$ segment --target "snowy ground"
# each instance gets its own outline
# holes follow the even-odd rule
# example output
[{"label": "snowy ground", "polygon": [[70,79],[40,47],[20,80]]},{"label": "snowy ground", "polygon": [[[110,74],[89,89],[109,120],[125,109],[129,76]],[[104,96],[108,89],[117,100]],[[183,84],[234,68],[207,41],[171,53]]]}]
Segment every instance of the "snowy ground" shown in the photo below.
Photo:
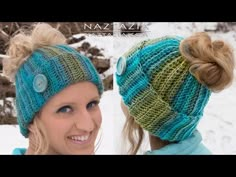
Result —
[{"label": "snowy ground", "polygon": [[[209,102],[205,109],[204,115],[198,127],[203,137],[203,143],[215,154],[236,154],[236,120],[234,115],[234,111],[236,104],[236,81],[235,79],[233,85],[229,88],[217,94],[212,94]],[[159,37],[165,35],[177,35],[188,36],[195,32],[202,31],[206,28],[214,28],[215,23],[145,23],[146,27],[146,33],[139,36],[132,36],[98,37],[90,36],[85,39],[96,47],[105,49],[103,53],[112,58],[111,63],[114,66],[109,70],[109,74],[113,69],[115,72],[115,64],[119,56],[120,56],[132,46],[136,43],[144,39]],[[100,146],[96,154],[126,154],[126,149],[121,132],[125,119],[120,108],[120,98],[117,87],[114,81],[114,90],[105,92],[101,100],[100,105],[103,117],[101,136],[102,137]],[[27,147],[28,141],[21,136],[18,129],[18,126],[0,125],[0,154],[11,154],[12,149],[15,147]],[[236,39],[235,31],[231,31],[227,33],[209,33],[214,38],[223,38],[235,47],[236,45]],[[149,147],[147,139],[145,141],[140,152],[141,153]]]}]

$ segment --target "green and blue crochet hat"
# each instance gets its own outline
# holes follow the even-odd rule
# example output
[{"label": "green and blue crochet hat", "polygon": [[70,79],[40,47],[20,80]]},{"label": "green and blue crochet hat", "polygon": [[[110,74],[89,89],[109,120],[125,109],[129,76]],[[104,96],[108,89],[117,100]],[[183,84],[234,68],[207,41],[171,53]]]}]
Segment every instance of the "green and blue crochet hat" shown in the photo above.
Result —
[{"label": "green and blue crochet hat", "polygon": [[153,135],[158,137],[163,140],[167,140],[172,142],[184,140],[185,139],[192,135],[200,119],[203,115],[204,108],[206,105],[210,96],[211,92],[207,87],[199,83],[195,77],[189,72],[189,65],[181,54],[179,49],[180,43],[183,38],[176,36],[165,36],[167,37],[144,41],[140,43],[131,49],[121,57],[119,59],[116,66],[116,81],[119,87],[119,92],[122,97],[124,103],[128,108],[130,114],[141,127]]},{"label": "green and blue crochet hat", "polygon": [[82,55],[74,49],[66,45],[57,45],[55,46],[48,46],[36,49],[20,67],[17,72],[15,77],[16,91],[16,101],[17,119],[19,124],[20,130],[23,136],[28,137],[28,126],[32,121],[35,115],[46,103],[53,96],[61,91],[68,86],[75,83],[82,81],[89,81],[96,85],[100,95],[102,95],[103,91],[103,85],[98,73],[96,69],[90,60],[86,57]]}]

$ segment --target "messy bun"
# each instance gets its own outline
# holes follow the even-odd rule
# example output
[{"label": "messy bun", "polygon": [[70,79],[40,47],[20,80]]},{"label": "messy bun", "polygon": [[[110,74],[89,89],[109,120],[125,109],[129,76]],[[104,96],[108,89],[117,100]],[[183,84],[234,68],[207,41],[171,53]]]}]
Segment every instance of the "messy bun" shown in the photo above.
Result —
[{"label": "messy bun", "polygon": [[6,75],[12,81],[14,81],[14,78],[17,71],[21,65],[32,53],[35,49],[45,46],[49,46],[59,44],[64,44],[66,43],[66,39],[63,34],[48,24],[44,23],[40,23],[35,26],[35,27],[31,34],[27,34],[26,30],[25,32],[22,31],[16,35],[10,40],[9,47],[7,51],[7,53],[8,57],[3,59],[4,70],[3,68],[4,75]]},{"label": "messy bun", "polygon": [[190,72],[194,75],[199,82],[207,86],[211,90],[215,92],[221,91],[225,88],[230,85],[233,79],[234,59],[233,52],[232,48],[224,42],[220,40],[212,41],[208,34],[204,32],[200,33],[197,33],[194,35],[187,38],[181,42],[180,47],[180,51],[182,55],[190,64],[190,69],[189,67]]}]

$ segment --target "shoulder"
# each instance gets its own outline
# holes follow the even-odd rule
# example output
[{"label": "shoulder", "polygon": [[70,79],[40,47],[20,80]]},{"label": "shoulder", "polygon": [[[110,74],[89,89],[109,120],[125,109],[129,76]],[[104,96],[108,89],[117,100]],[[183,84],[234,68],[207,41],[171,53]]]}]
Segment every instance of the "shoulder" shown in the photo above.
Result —
[{"label": "shoulder", "polygon": [[199,144],[197,145],[199,146],[195,146],[197,147],[193,150],[191,154],[194,155],[211,155],[212,153],[210,151],[206,146],[201,143]]},{"label": "shoulder", "polygon": [[160,149],[146,152],[147,155],[204,155],[211,154],[211,153],[202,143],[202,137],[200,133],[196,130],[192,135],[192,136],[184,140],[177,143],[173,143],[166,146]]}]

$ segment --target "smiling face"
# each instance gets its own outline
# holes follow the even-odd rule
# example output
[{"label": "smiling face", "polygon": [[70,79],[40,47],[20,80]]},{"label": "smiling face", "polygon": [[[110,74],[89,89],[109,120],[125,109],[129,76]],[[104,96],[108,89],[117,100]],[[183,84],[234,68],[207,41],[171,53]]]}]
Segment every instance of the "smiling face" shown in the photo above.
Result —
[{"label": "smiling face", "polygon": [[40,112],[39,118],[44,126],[46,131],[49,142],[49,150],[48,154],[94,154],[95,142],[102,120],[100,109],[98,105],[100,100],[100,96],[96,86],[90,82],[80,82],[75,84],[71,85],[50,99]]}]

